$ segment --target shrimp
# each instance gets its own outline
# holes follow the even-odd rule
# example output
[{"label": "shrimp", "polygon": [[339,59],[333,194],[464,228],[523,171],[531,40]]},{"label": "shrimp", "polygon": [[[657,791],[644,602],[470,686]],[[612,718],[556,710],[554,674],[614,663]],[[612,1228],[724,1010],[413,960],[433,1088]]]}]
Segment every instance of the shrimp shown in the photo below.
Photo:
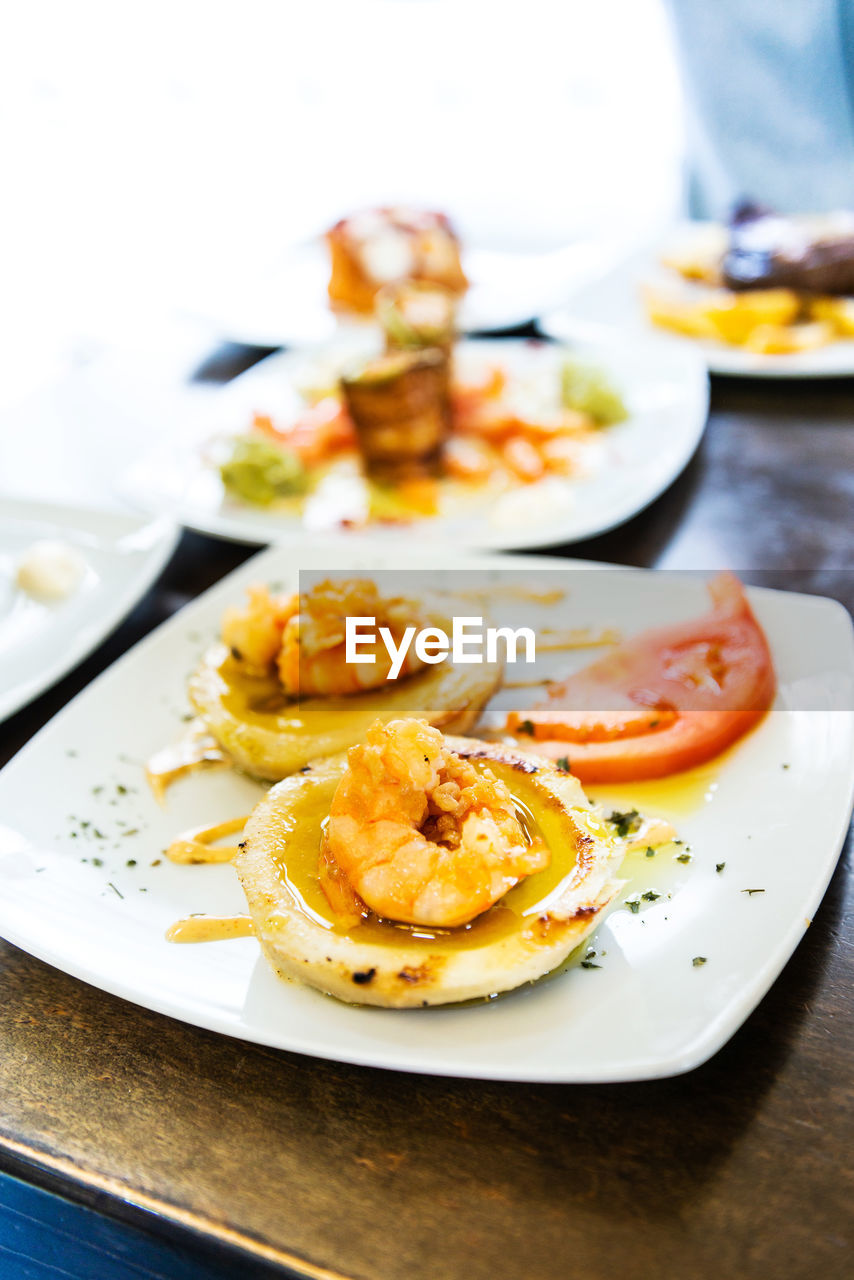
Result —
[{"label": "shrimp", "polygon": [[[392,661],[382,640],[360,646],[360,654],[374,654],[374,664],[346,662],[345,625],[347,616],[374,617],[378,636],[379,627],[387,625],[397,646],[407,626],[423,627],[427,624],[416,602],[399,597],[383,600],[374,583],[361,578],[338,582],[324,581],[307,593],[272,597],[265,585],[251,585],[247,610],[228,609],[223,618],[222,638],[249,675],[277,674],[287,696],[326,696],[347,695],[386,685]],[[410,647],[404,658],[398,678],[412,674],[424,665]]]},{"label": "shrimp", "polygon": [[256,583],[248,587],[248,605],[244,612],[230,607],[224,613],[222,627],[222,640],[230,649],[234,657],[250,675],[266,675],[274,665],[281,649],[284,627],[297,610],[299,597],[295,594],[288,596],[271,596],[267,587]]},{"label": "shrimp", "polygon": [[447,927],[465,924],[489,908],[524,877],[547,866],[551,856],[542,841],[528,838],[508,787],[488,769],[479,770],[446,747],[440,731],[417,719],[373,723],[363,743],[348,752],[348,767],[334,794],[323,839],[321,861],[327,866],[332,859],[360,899],[378,915],[401,922]]}]

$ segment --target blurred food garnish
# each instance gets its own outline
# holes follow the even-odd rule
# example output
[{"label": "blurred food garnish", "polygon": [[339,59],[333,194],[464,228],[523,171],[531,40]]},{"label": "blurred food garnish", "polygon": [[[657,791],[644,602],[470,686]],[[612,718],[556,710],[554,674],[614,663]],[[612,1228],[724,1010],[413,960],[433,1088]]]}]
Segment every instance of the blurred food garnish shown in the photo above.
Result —
[{"label": "blurred food garnish", "polygon": [[459,241],[447,216],[442,213],[398,207],[368,210],[340,220],[325,234],[331,260],[331,274],[328,289],[330,301],[334,309],[368,315],[372,313],[377,292],[383,285],[410,280],[433,282],[457,294],[464,293],[468,284],[460,262]]},{"label": "blurred food garnish", "polygon": [[388,349],[420,349],[426,347],[441,347],[449,355],[455,335],[455,318],[456,304],[455,295],[443,286],[421,281],[407,281],[401,283],[386,285],[378,292],[376,300],[376,315],[384,334]]}]

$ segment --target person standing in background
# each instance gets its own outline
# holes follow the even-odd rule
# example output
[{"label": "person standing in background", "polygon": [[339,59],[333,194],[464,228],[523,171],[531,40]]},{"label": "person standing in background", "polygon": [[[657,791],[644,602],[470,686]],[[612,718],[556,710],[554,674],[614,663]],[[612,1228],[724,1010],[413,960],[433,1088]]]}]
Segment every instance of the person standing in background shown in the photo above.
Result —
[{"label": "person standing in background", "polygon": [[854,209],[854,0],[667,0],[684,88],[687,120],[687,205],[691,217],[717,220],[725,217],[736,202],[746,197],[785,213]]}]

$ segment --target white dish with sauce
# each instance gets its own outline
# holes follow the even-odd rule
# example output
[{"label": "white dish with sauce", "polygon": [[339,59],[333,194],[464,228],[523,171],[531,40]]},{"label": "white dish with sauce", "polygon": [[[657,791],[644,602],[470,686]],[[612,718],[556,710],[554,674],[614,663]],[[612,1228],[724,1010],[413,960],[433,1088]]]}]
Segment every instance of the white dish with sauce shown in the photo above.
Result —
[{"label": "white dish with sauce", "polygon": [[138,516],[5,497],[0,500],[0,721],[46,689],[86,656],[109,633],[142,596],[166,565],[177,539],[177,528],[167,519],[143,519]]},{"label": "white dish with sauce", "polygon": [[[186,675],[218,628],[222,611],[254,580],[293,581],[293,553],[275,548],[261,554],[154,632],[75,699],[0,774],[0,934],[31,953],[109,992],[183,1021],[256,1043],[347,1062],[426,1073],[526,1081],[596,1082],[661,1077],[693,1068],[722,1046],[766,993],[810,924],[836,863],[849,821],[854,774],[853,649],[851,621],[839,604],[819,598],[759,590],[749,596],[771,645],[780,680],[777,707],[747,739],[718,761],[672,781],[589,790],[610,806],[672,816],[690,861],[635,858],[622,872],[629,884],[588,945],[596,958],[489,1003],[406,1012],[352,1007],[273,976],[251,936],[191,946],[167,942],[165,934],[174,921],[197,912],[231,918],[246,908],[233,871],[228,865],[182,866],[165,861],[162,851],[182,830],[228,821],[250,810],[262,786],[228,771],[199,772],[174,785],[161,808],[145,786],[143,762],[182,731]],[[702,613],[707,598],[701,577],[631,571],[581,572],[583,565],[544,559],[456,556],[446,567],[479,569],[487,583],[514,569],[522,572],[522,586],[566,584],[578,617],[592,627],[666,623]],[[399,567],[400,562],[374,555],[350,561],[353,570]],[[327,552],[301,556],[300,567],[320,570],[336,562]],[[438,568],[436,558],[409,556],[406,568]],[[632,910],[625,900],[650,891],[661,895]],[[583,650],[571,656],[580,666],[592,656]]]},{"label": "white dish with sauce", "polygon": [[462,364],[471,370],[501,364],[521,381],[557,387],[560,362],[566,355],[602,369],[624,398],[629,415],[626,421],[601,429],[584,446],[577,476],[551,475],[497,494],[487,485],[456,487],[439,515],[398,523],[359,523],[361,480],[336,473],[333,484],[324,483],[303,513],[259,507],[227,496],[210,458],[216,439],[246,431],[256,411],[285,422],[294,420],[304,407],[300,387],[326,384],[353,353],[375,350],[378,336],[365,332],[319,348],[275,354],[247,371],[209,399],[208,417],[203,423],[195,405],[183,438],[139,459],[123,478],[122,495],[144,510],[169,514],[189,527],[214,536],[252,543],[279,543],[302,547],[319,536],[336,540],[349,556],[371,548],[387,553],[404,543],[416,547],[428,540],[476,550],[524,549],[566,543],[597,535],[628,520],[655,500],[686,467],[702,436],[708,414],[708,379],[700,357],[665,351],[657,344],[628,344],[599,333],[595,343],[579,344],[569,352],[553,344],[503,340],[461,342],[456,350]]}]

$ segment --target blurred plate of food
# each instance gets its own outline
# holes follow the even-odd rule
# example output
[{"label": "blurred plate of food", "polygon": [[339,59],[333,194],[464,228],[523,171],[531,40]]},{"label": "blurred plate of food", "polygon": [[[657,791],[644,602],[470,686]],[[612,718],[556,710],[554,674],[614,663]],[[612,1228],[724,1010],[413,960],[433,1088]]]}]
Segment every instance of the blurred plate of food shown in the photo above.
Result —
[{"label": "blurred plate of food", "polygon": [[374,295],[383,285],[413,279],[442,283],[459,296],[459,324],[463,332],[487,332],[525,324],[546,309],[556,306],[567,293],[601,275],[628,253],[625,245],[615,239],[584,235],[562,248],[529,252],[461,241],[448,217],[443,213],[400,207],[386,207],[358,212],[340,220],[323,235],[293,246],[271,261],[267,268],[235,283],[214,276],[207,294],[199,293],[181,309],[216,326],[223,338],[252,345],[275,347],[317,343],[333,338],[342,328],[371,316]]},{"label": "blurred plate of food", "polygon": [[635,256],[628,264],[612,272],[593,289],[581,288],[568,305],[546,316],[541,323],[545,332],[564,340],[578,335],[588,323],[618,325],[632,334],[657,334],[674,346],[700,351],[712,373],[737,376],[792,378],[854,376],[854,214],[843,213],[785,218],[755,205],[745,204],[735,210],[729,225],[692,222],[675,229],[660,247]]},{"label": "blurred plate of food", "polygon": [[[836,863],[850,817],[854,756],[851,710],[852,624],[839,603],[792,593],[743,589],[733,577],[644,572],[525,557],[369,553],[333,570],[325,553],[272,547],[165,622],[84,690],[0,773],[0,931],[9,941],[80,979],[152,1010],[244,1041],[373,1067],[508,1080],[601,1082],[665,1076],[692,1068],[718,1049],[754,1009],[808,929]],[[347,691],[339,631],[354,608],[385,618],[394,636],[428,609],[431,597],[448,614],[485,612],[504,628],[529,627],[539,644],[534,665],[429,665]],[[412,810],[409,842],[432,844],[439,869],[433,906],[391,915],[344,896],[349,881],[339,831],[324,835],[342,815],[336,787],[353,788],[367,748],[376,749],[374,792],[397,802],[375,842],[395,836],[394,815]],[[501,858],[504,838],[515,831],[515,857],[535,859],[495,886],[472,919],[448,924],[443,868],[472,868],[465,817],[473,805],[475,840]],[[643,667],[646,684],[595,739],[571,685],[596,689],[596,708]],[[694,720],[703,735],[711,723],[737,728],[699,753]],[[288,644],[304,649],[296,699],[287,661]],[[649,680],[672,695],[658,724]],[[458,875],[466,898],[480,882]],[[388,774],[400,758],[400,788]]]},{"label": "blurred plate of food", "polygon": [[212,396],[206,429],[141,457],[123,479],[122,494],[146,510],[168,513],[199,531],[248,542],[299,542],[323,536],[354,546],[369,541],[389,546],[431,538],[477,549],[505,549],[559,544],[592,536],[627,520],[656,498],[686,466],[702,434],[707,414],[707,378],[700,357],[652,345],[606,341],[571,349],[551,342],[482,339],[453,342],[449,296],[429,285],[411,284],[383,292],[378,309],[382,326],[365,327],[322,346],[273,355]]},{"label": "blurred plate of food", "polygon": [[140,599],[159,574],[172,553],[178,533],[174,523],[162,517],[153,521],[133,515],[6,498],[0,502],[0,718],[9,716],[55,682],[97,646]]}]

